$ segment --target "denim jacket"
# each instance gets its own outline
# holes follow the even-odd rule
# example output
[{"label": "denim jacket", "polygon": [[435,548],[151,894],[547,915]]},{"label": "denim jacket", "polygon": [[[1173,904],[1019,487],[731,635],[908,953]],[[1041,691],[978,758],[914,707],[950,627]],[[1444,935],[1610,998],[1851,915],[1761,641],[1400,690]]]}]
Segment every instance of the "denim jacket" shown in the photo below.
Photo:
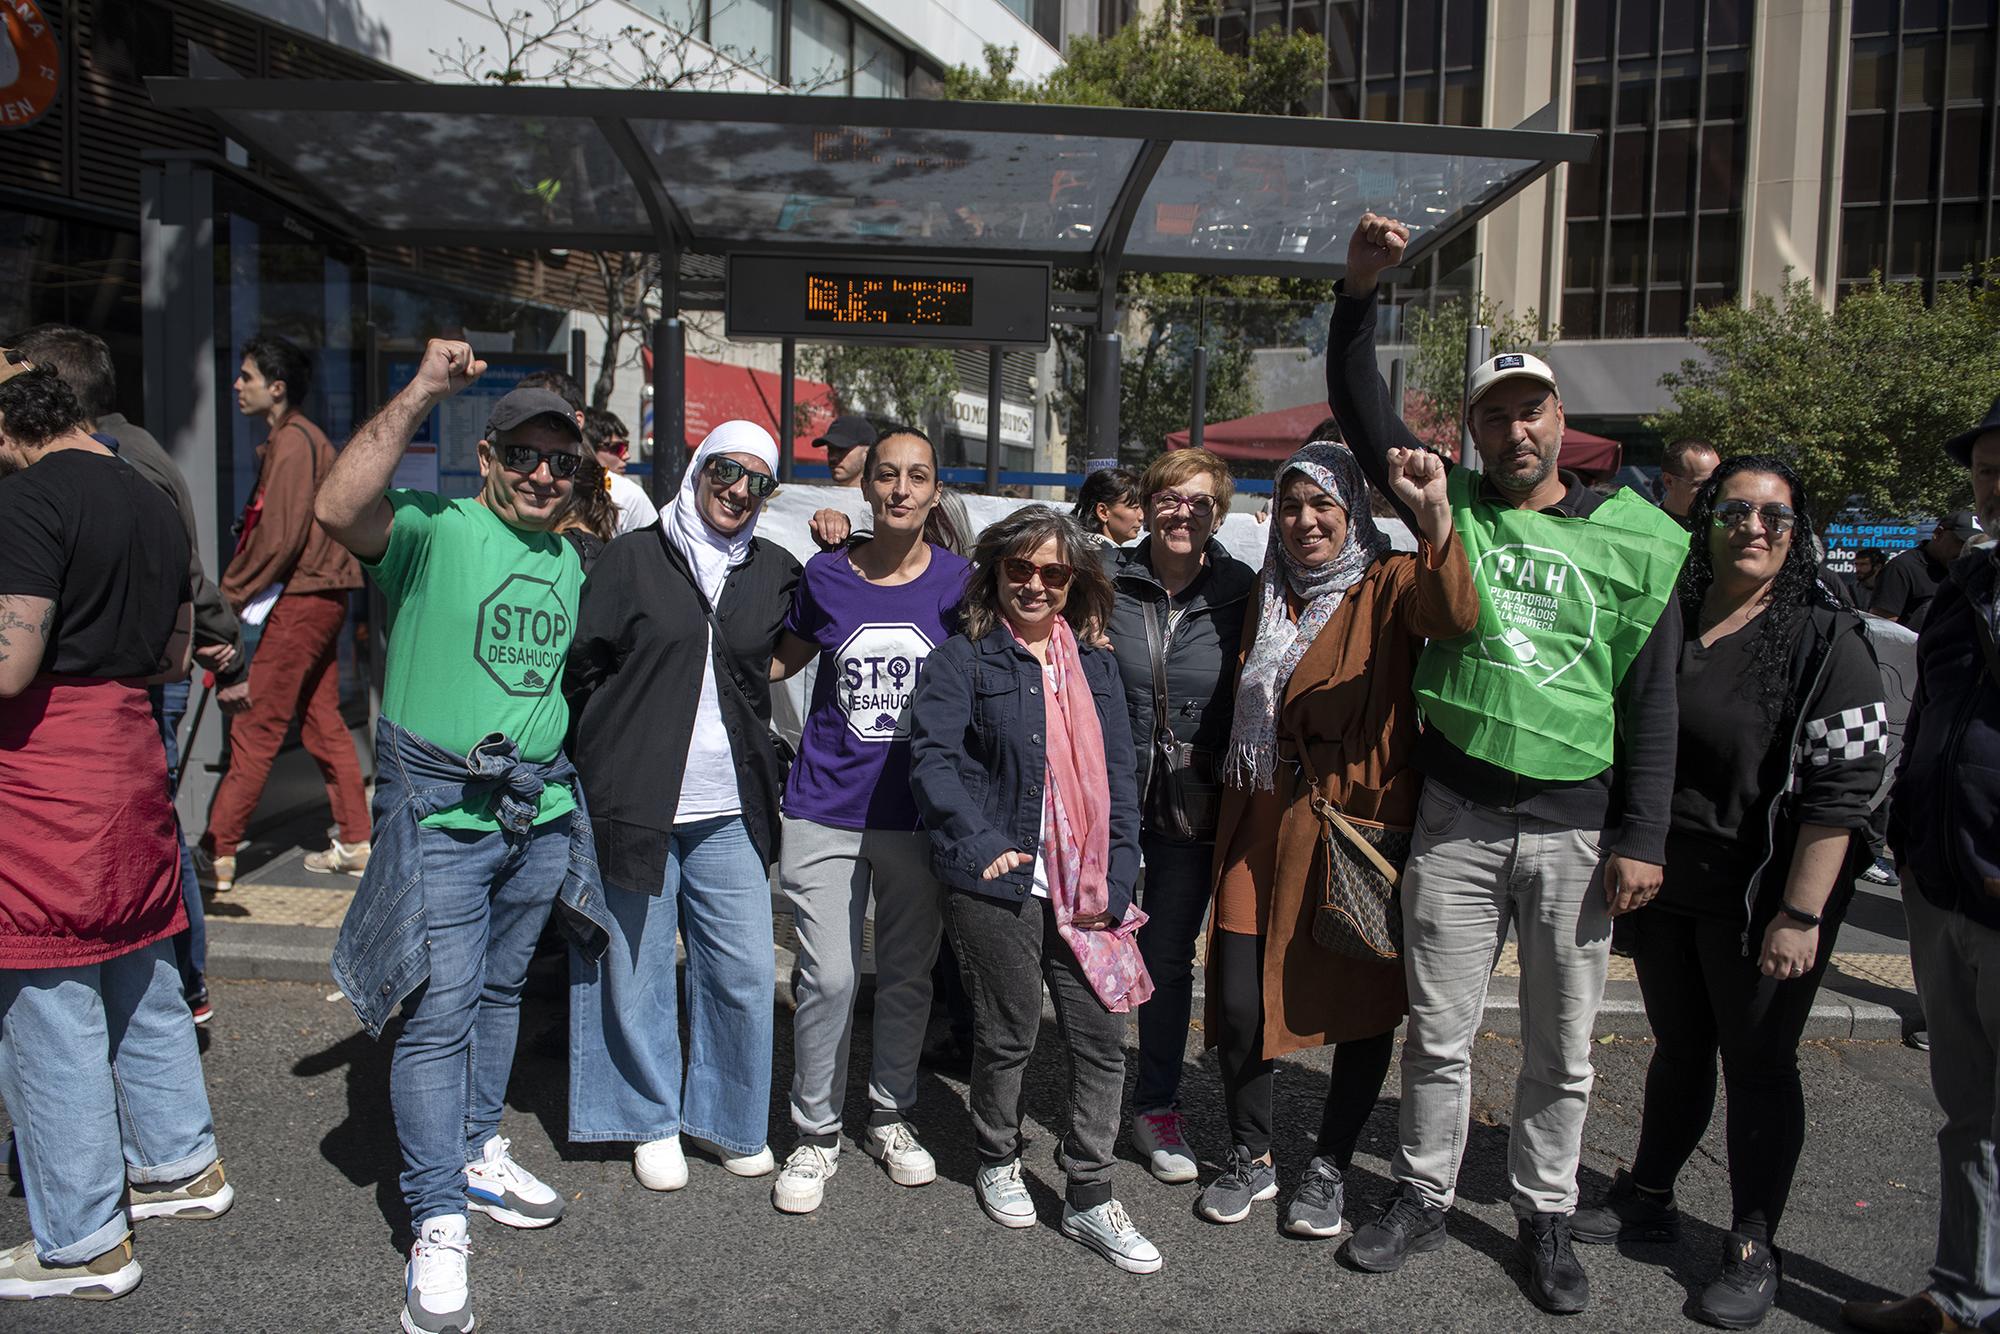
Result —
[{"label": "denim jacket", "polygon": [[540,790],[548,782],[568,782],[576,801],[569,828],[569,870],[558,896],[565,927],[592,959],[605,948],[609,924],[584,794],[569,759],[564,754],[543,765],[520,760],[516,744],[498,732],[483,739],[467,757],[454,754],[382,717],[377,728],[378,779],[373,804],[374,836],[370,862],[343,922],[333,954],[331,971],[369,1034],[377,1037],[399,1003],[428,979],[431,966],[418,827],[426,816],[498,790],[496,812],[504,839],[529,835]]},{"label": "denim jacket", "polygon": [[[961,633],[944,642],[926,660],[911,702],[911,789],[930,837],[932,869],[946,887],[1019,903],[1031,894],[1032,864],[1022,865],[988,882],[980,873],[1007,849],[1038,855],[1047,777],[1041,666],[1002,626],[975,644]],[[1139,806],[1129,721],[1117,667],[1108,651],[1080,644],[1080,658],[1101,722],[1110,802],[1108,912],[1119,920],[1132,900],[1139,870]]]}]

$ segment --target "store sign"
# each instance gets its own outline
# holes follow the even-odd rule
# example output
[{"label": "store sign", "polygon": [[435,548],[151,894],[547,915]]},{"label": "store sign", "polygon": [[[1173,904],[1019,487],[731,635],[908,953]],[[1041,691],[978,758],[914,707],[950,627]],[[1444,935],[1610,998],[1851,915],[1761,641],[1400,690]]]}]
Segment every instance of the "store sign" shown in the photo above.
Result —
[{"label": "store sign", "polygon": [[24,128],[38,120],[55,104],[61,85],[61,56],[54,26],[32,0],[0,0],[0,130]]},{"label": "store sign", "polygon": [[[985,396],[959,391],[954,393],[952,405],[954,423],[960,435],[984,440],[988,433],[988,401]],[[1000,408],[1000,425],[999,436],[1002,443],[1023,446],[1033,444],[1033,415],[1030,407],[1002,400]]]}]

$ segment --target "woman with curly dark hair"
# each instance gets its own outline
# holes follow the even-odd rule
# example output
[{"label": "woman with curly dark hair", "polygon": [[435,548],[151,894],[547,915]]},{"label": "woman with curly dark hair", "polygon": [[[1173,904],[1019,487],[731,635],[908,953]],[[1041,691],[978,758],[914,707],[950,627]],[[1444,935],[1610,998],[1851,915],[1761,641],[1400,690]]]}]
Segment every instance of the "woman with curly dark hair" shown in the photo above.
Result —
[{"label": "woman with curly dark hair", "polygon": [[1867,849],[1863,831],[1885,762],[1885,712],[1875,656],[1858,617],[1833,605],[1819,584],[1807,499],[1797,474],[1775,456],[1739,456],[1723,463],[1698,494],[1689,517],[1695,538],[1679,587],[1686,637],[1678,672],[1679,748],[1663,889],[1633,920],[1631,946],[1656,1047],[1648,1072],[1639,1144],[1630,1171],[1619,1171],[1604,1202],[1575,1213],[1570,1230],[1576,1242],[1666,1241],[1679,1235],[1673,1184],[1712,1119],[1718,1052],[1728,1095],[1726,1121],[1733,1213],[1719,1274],[1696,1298],[1697,1318],[1728,1329],[1761,1323],[1777,1296],[1782,1255],[1772,1245],[1803,1144],[1806,1122],[1796,1051]]},{"label": "woman with curly dark hair", "polygon": [[594,455],[586,453],[582,458],[575,476],[571,502],[555,528],[577,551],[587,574],[617,531],[618,510],[611,497],[608,473]]}]

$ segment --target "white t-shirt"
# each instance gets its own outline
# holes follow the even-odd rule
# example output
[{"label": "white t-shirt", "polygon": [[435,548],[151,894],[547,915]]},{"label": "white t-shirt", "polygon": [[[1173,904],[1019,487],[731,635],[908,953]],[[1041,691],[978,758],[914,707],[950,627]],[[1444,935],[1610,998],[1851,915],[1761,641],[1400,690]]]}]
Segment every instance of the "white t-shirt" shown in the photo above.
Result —
[{"label": "white t-shirt", "polygon": [[709,645],[697,707],[694,730],[690,741],[675,820],[677,826],[737,814],[742,810],[736,765],[728,735],[721,717],[714,675],[712,628],[704,625],[704,636]]},{"label": "white t-shirt", "polygon": [[659,519],[659,511],[644,488],[635,480],[623,474],[607,473],[610,498],[615,509],[614,537],[648,526]]}]

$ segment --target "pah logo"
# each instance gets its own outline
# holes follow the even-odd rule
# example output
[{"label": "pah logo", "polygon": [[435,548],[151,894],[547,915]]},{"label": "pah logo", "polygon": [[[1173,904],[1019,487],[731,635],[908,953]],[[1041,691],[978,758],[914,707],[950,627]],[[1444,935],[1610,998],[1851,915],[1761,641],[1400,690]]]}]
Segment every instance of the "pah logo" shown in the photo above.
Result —
[{"label": "pah logo", "polygon": [[570,612],[562,604],[552,581],[514,573],[480,604],[473,652],[481,668],[511,697],[540,698],[548,695],[561,675],[562,665],[570,644],[574,623]]},{"label": "pah logo", "polygon": [[907,623],[873,623],[861,626],[836,650],[834,697],[854,735],[866,742],[888,742],[909,737],[910,726],[908,705],[924,661],[934,644],[916,625]]},{"label": "pah logo", "polygon": [[1484,551],[1475,570],[1475,578],[1498,624],[1497,632],[1481,636],[1478,653],[1500,666],[1529,676],[1538,685],[1548,685],[1572,668],[1593,645],[1598,600],[1580,569],[1562,551],[1528,544],[1509,544]]}]

